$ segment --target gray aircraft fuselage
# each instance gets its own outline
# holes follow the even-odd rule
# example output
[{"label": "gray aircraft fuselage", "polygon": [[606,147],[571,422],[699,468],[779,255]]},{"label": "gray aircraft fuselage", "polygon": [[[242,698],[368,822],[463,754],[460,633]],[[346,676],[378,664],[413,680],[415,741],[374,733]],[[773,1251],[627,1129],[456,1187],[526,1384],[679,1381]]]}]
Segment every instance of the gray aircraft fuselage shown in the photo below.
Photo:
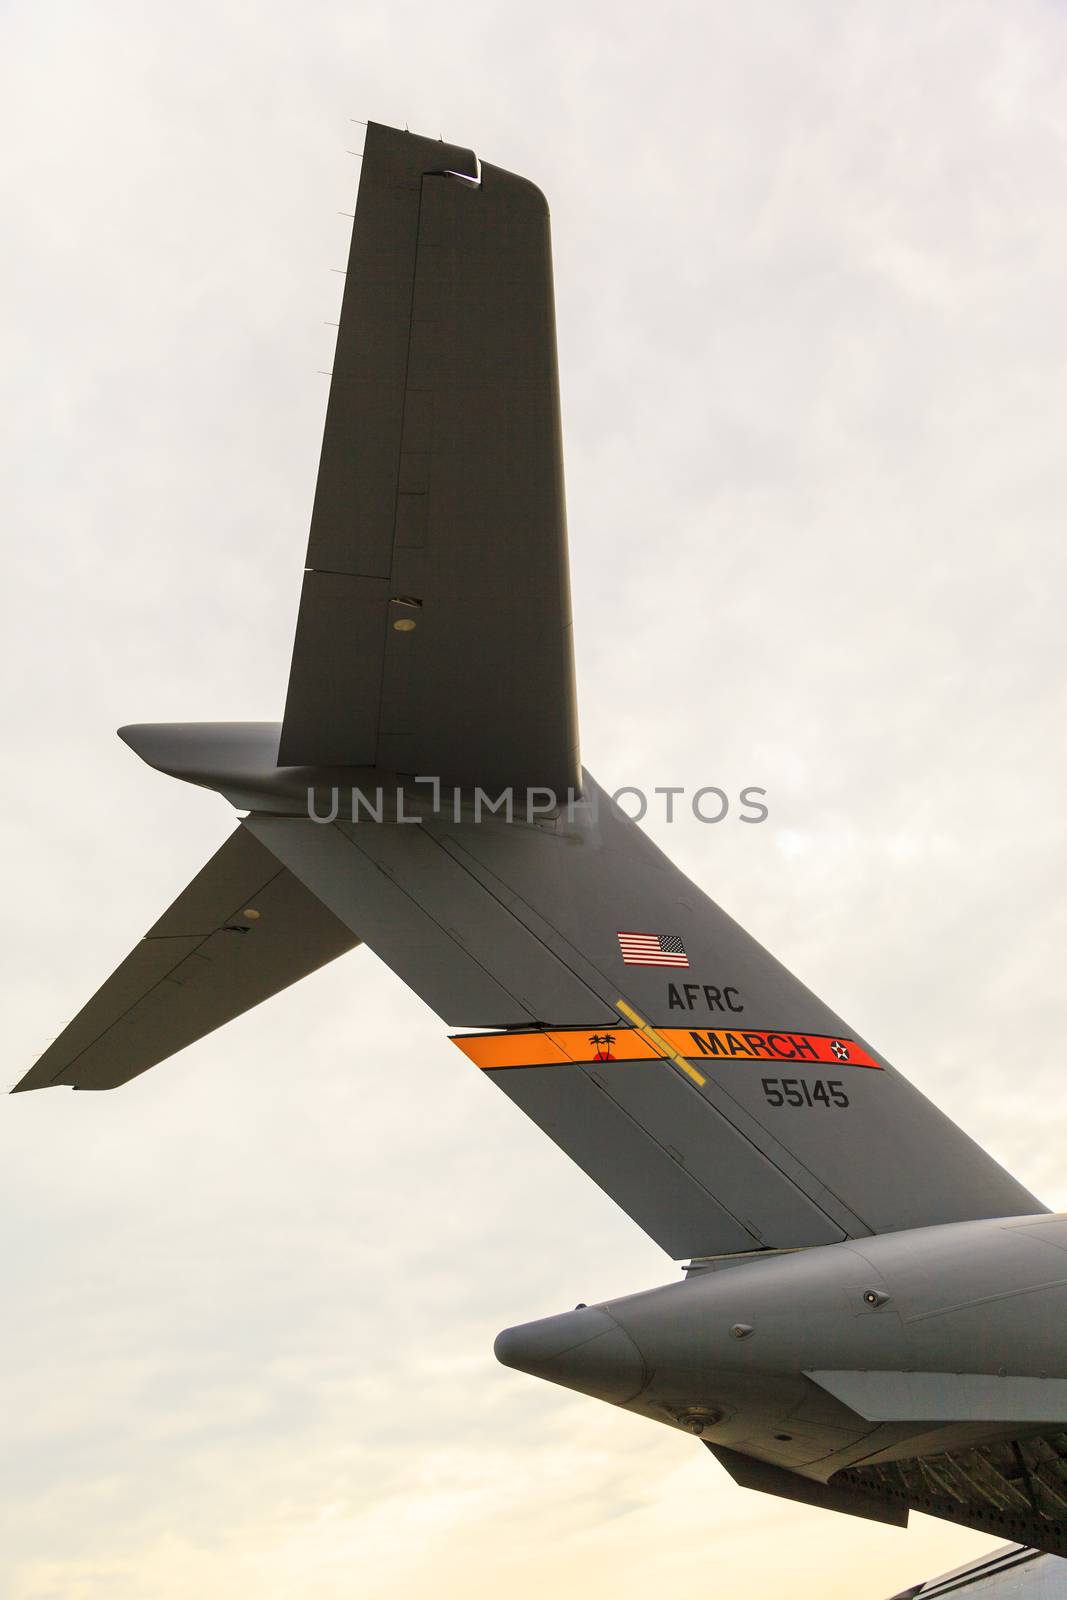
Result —
[{"label": "gray aircraft fuselage", "polygon": [[504,1363],[687,1431],[731,1450],[753,1447],[785,1468],[813,1470],[822,1480],[861,1459],[869,1465],[1018,1433],[1020,1421],[1067,1424],[1067,1217],[1041,1215],[918,1229],[729,1264],[692,1270],[686,1281],[507,1329],[497,1340],[496,1353]]}]

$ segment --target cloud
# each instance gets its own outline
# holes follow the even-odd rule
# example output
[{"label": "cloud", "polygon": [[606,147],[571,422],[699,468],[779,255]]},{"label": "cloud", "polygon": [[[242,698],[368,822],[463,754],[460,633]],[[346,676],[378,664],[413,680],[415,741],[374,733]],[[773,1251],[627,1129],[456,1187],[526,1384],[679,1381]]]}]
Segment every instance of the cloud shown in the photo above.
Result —
[{"label": "cloud", "polygon": [[[542,184],[552,203],[585,759],[604,782],[764,784],[773,810],[764,828],[651,827],[683,866],[1047,1201],[1067,1203],[1058,1159],[1062,836],[1063,327],[1064,21],[1057,7],[764,5],[465,7],[444,17],[419,3],[148,7],[109,3],[10,9],[5,64],[4,438],[7,448],[8,787],[6,793],[8,1051],[14,1080],[226,834],[224,806],[141,768],[110,731],[124,721],[279,714],[323,416],[331,334],[358,163],[343,153],[366,116],[455,139]],[[233,1595],[397,1596],[679,1591],[701,1573],[753,1593],[884,1593],[985,1548],[979,1536],[923,1522],[909,1537],[743,1495],[687,1441],[496,1367],[490,1345],[498,1326],[672,1277],[675,1268],[448,1046],[436,1021],[362,949],[114,1096],[19,1096],[0,1118],[5,1319],[4,1583],[13,1600]],[[647,661],[670,664],[670,689],[648,687]]]}]

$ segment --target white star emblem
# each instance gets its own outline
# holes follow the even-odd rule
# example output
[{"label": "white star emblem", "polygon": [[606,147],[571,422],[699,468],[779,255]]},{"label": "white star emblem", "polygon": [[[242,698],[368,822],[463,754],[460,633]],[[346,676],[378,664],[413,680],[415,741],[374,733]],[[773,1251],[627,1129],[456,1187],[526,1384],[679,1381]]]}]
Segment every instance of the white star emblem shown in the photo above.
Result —
[{"label": "white star emblem", "polygon": [[831,1043],[831,1049],[836,1058],[842,1061],[849,1061],[849,1052],[848,1047],[839,1040],[834,1039]]}]

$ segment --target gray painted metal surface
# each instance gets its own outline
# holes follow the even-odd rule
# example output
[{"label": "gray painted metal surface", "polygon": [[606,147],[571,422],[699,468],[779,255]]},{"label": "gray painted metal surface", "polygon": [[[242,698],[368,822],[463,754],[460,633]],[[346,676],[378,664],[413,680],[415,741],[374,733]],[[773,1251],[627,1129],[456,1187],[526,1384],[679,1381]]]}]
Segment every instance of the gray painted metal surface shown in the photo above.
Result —
[{"label": "gray painted metal surface", "polygon": [[[582,806],[543,825],[435,820],[425,825],[319,824],[302,817],[252,815],[247,825],[449,1023],[489,1027],[619,1026],[621,996],[658,1027],[674,1024],[669,993],[683,980],[674,972],[624,965],[616,931],[633,924],[680,930],[693,972],[734,992],[746,1028],[806,1030],[849,1038],[849,1028],[680,873],[585,774]],[[829,1066],[806,1070],[828,1082],[847,1082],[848,1111],[769,1103],[763,1087],[766,1063],[704,1058],[689,1045],[704,1082],[698,1085],[669,1064],[641,1062],[519,1068],[490,1072],[495,1082],[674,1256],[823,1244],[887,1229],[1039,1209],[1039,1204],[887,1064],[876,1071]],[[856,1160],[856,1139],[864,1144],[868,1159]]]},{"label": "gray painted metal surface", "polygon": [[[1067,1555],[1067,1434],[1063,1422],[1067,1358],[1061,1334],[1067,1309],[1067,1279],[1050,1271],[1050,1254],[1041,1236],[1062,1237],[1066,1218],[985,1220],[909,1231],[740,1263],[728,1269],[504,1331],[496,1352],[505,1363],[699,1436],[717,1454],[730,1450],[806,1480],[872,1497],[899,1511],[915,1509]],[[629,1369],[644,1379],[635,1393],[621,1393],[615,1350],[579,1336],[583,1317],[611,1320],[634,1350]],[[1000,1384],[1005,1399],[993,1404],[988,1396]]]},{"label": "gray painted metal surface", "polygon": [[907,1526],[908,1508],[889,1505],[873,1493],[843,1485],[828,1484],[807,1478],[769,1462],[705,1441],[712,1454],[740,1486],[823,1509],[836,1511],[900,1527]]},{"label": "gray painted metal surface", "polygon": [[807,1370],[807,1377],[869,1421],[966,1421],[1011,1423],[1067,1424],[1067,1379],[981,1373],[897,1371],[833,1371]]},{"label": "gray painted metal surface", "polygon": [[[115,1087],[362,940],[448,1024],[476,1030],[455,1043],[673,1257],[694,1256],[687,1281],[506,1330],[497,1346],[502,1361],[699,1437],[742,1483],[789,1498],[900,1524],[912,1508],[1067,1553],[1067,1229],[682,873],[578,766],[547,210],[539,190],[461,149],[371,125],[368,135],[284,723],[129,726],[121,735],[153,768],[221,793],[249,817],[18,1086]],[[502,786],[512,786],[513,815],[477,815]],[[357,823],[346,812],[355,789],[381,802]],[[636,936],[675,964],[627,960]],[[536,785],[554,788],[556,798],[531,809]],[[443,809],[427,799],[430,778],[447,794]]]},{"label": "gray painted metal surface", "polygon": [[60,1084],[96,1090],[115,1088],[354,947],[359,938],[240,825],[17,1086],[20,1091]]},{"label": "gray painted metal surface", "polygon": [[892,1600],[941,1600],[942,1596],[960,1595],[966,1600],[1041,1600],[1063,1600],[1067,1593],[1067,1564],[1059,1557],[1038,1552],[1017,1543],[927,1581],[914,1585],[894,1596]]},{"label": "gray painted metal surface", "polygon": [[370,125],[364,155],[279,759],[282,764],[363,765],[486,785],[548,784],[561,793],[578,783],[577,735],[548,209],[543,196],[529,181],[475,160],[472,152]]}]

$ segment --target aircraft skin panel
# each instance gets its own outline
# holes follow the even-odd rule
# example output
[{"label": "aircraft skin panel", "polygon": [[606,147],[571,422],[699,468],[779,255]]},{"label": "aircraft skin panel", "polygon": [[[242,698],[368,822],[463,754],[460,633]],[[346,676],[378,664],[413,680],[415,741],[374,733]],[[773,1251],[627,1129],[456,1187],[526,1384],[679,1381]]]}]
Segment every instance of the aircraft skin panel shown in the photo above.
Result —
[{"label": "aircraft skin panel", "polygon": [[1067,1568],[1060,1557],[1015,1543],[924,1583],[916,1584],[892,1597],[892,1600],[940,1600],[941,1596],[962,1594],[967,1597],[983,1596],[991,1600],[1063,1600],[1067,1593]]},{"label": "aircraft skin panel", "polygon": [[[833,1035],[846,1027],[842,1020],[701,891],[607,795],[587,770],[582,773],[582,800],[550,826],[455,825],[439,818],[430,825],[487,889],[498,885],[512,898],[516,915],[525,916],[527,908],[597,974],[598,989],[611,1004],[621,994],[658,1025],[716,1026],[751,1021],[755,993],[771,1026],[788,1018],[795,1027]],[[683,936],[686,967],[675,969],[629,964],[622,957],[617,934],[634,930]],[[691,1006],[685,1004],[684,984],[698,985]],[[720,993],[717,1001],[704,993],[704,984]]]},{"label": "aircraft skin panel", "polygon": [[[751,1251],[772,1240],[778,1248],[838,1242],[846,1233],[661,1061],[620,1061],[602,1069],[569,1063],[546,1072],[535,1067],[494,1070],[488,1075],[674,1259]],[[624,1120],[645,1137],[639,1147],[623,1149]],[[689,1203],[679,1211],[676,1192],[685,1189]]]},{"label": "aircraft skin panel", "polygon": [[[13,1093],[72,1081],[77,1072],[76,1064],[109,1032],[190,956],[203,941],[203,935],[152,939],[147,937],[140,942],[18,1083]],[[144,1052],[146,1058],[155,1052],[150,1045]]]},{"label": "aircraft skin panel", "polygon": [[477,162],[471,150],[372,124],[367,127],[333,366],[307,554],[308,569],[383,579],[390,577],[395,526],[398,467],[402,446],[423,173],[451,170],[476,176]]},{"label": "aircraft skin panel", "polygon": [[538,1126],[669,1255],[676,1260],[703,1253],[736,1253],[758,1248],[759,1239],[723,1206],[711,1191],[699,1182],[672,1151],[661,1143],[579,1067],[569,1063],[549,1072],[520,1068],[500,1074],[498,1081],[505,1094]]},{"label": "aircraft skin panel", "polygon": [[739,1451],[704,1441],[706,1446],[734,1480],[741,1486],[798,1502],[881,1522],[893,1526],[906,1527],[909,1519],[909,1509],[888,1504],[873,1494],[850,1486],[826,1484],[807,1478],[773,1463],[763,1461]]},{"label": "aircraft skin panel", "polygon": [[492,1026],[536,1025],[540,1012],[556,1010],[610,1022],[615,1013],[570,971],[565,962],[531,934],[506,907],[484,893],[424,829],[412,826],[321,825],[304,819],[251,816],[246,826],[341,917],[360,929],[363,941],[445,1019],[456,1023],[471,1017],[492,1018]]},{"label": "aircraft skin panel", "polygon": [[[700,1256],[720,1252],[722,1210],[746,1233],[751,1247],[791,1248],[980,1216],[1034,1215],[1042,1206],[673,866],[585,774],[582,804],[543,825],[487,820],[412,826],[253,816],[247,825],[450,1024],[510,1030],[502,1042],[532,1073],[561,1074],[561,1094],[575,1097],[575,1117],[562,1119],[554,1090],[551,1136],[582,1165],[586,1146],[574,1130],[584,1117],[617,1127],[619,1110],[680,1167],[696,1196],[714,1197]],[[662,929],[684,945],[685,968],[630,966],[621,957],[619,929]],[[596,1097],[579,1088],[583,1075],[561,1070],[574,1057],[541,1046],[560,1027],[585,1040],[578,1052],[601,1087]],[[640,1177],[614,1175],[598,1164],[596,1180],[644,1227]],[[534,1116],[529,1076],[486,1062],[490,1077]],[[673,1046],[624,1043],[635,1031],[626,1009]],[[597,1037],[614,1035],[613,1060],[593,1064]],[[648,1204],[654,1211],[660,1178],[648,1167]],[[643,1066],[626,1066],[627,1049],[658,1058]]]},{"label": "aircraft skin panel", "polygon": [[97,1090],[117,1087],[355,946],[358,939],[240,825],[232,835],[15,1088],[18,1092],[58,1084]]},{"label": "aircraft skin panel", "polygon": [[[349,917],[365,942],[415,990],[449,1018],[492,1015],[497,1024],[536,1026],[538,1017],[584,1018],[593,1029],[617,1022],[617,1013],[570,970],[566,947],[548,948],[497,897],[491,896],[422,827],[311,823],[305,819],[253,816],[247,825],[340,916]],[[536,1121],[544,1112],[546,1132],[657,1241],[682,1255],[831,1242],[847,1236],[840,1219],[829,1216],[714,1108],[658,1061],[626,1083],[615,1065],[601,1073],[505,1073],[498,1085]],[[865,1231],[849,1217],[853,1233]]]},{"label": "aircraft skin panel", "polygon": [[368,127],[279,756],[281,765],[358,765],[487,785],[548,784],[561,793],[578,784],[577,730],[549,222],[544,196],[529,181],[475,160],[472,152],[372,125]]},{"label": "aircraft skin panel", "polygon": [[609,1099],[622,1108],[682,1165],[687,1173],[742,1222],[759,1244],[772,1241],[777,1249],[839,1242],[846,1237],[845,1229],[838,1225],[700,1094],[699,1088],[675,1071],[664,1071],[661,1062],[622,1062],[580,1067],[580,1071],[595,1080]]},{"label": "aircraft skin panel", "polygon": [[[704,1080],[699,1093],[851,1236],[987,1216],[1030,1215],[1046,1209],[685,876],[584,774],[585,806],[576,806],[573,825],[562,816],[555,829],[433,825],[489,889],[507,885],[512,913],[555,932],[561,953],[578,952],[587,981],[609,1005],[622,998],[657,1029],[688,1032],[692,1042],[681,1051]],[[620,954],[619,930],[644,929],[681,936],[687,965],[680,969],[627,965]],[[810,1061],[804,1046],[773,1039],[751,1055],[743,1052],[743,1033],[770,1030],[838,1043],[849,1055],[835,1067],[826,1048],[823,1061]],[[561,1016],[542,1020],[577,1025],[594,1019]],[[860,1058],[876,1063],[877,1071],[858,1065]]]},{"label": "aircraft skin panel", "polygon": [[352,760],[373,760],[377,749],[383,670],[383,647],[389,598],[394,586],[387,580],[308,569],[304,575],[294,654],[302,667],[291,676],[287,712],[299,724],[299,737],[293,734],[294,721],[282,726],[287,759],[299,761],[303,750],[323,750],[329,761],[337,750]]},{"label": "aircraft skin panel", "polygon": [[945,1373],[881,1371],[821,1371],[808,1369],[807,1376],[862,1417],[871,1421],[1010,1422],[1067,1425],[1067,1379],[979,1373]]},{"label": "aircraft skin panel", "polygon": [[420,909],[424,916],[435,919],[511,991],[531,1018],[579,1015],[608,1020],[615,1014],[574,971],[565,952],[540,937],[514,915],[512,904],[487,894],[455,858],[442,849],[433,833],[418,826],[407,833],[403,827],[370,827],[339,822],[338,831],[375,863]]}]

